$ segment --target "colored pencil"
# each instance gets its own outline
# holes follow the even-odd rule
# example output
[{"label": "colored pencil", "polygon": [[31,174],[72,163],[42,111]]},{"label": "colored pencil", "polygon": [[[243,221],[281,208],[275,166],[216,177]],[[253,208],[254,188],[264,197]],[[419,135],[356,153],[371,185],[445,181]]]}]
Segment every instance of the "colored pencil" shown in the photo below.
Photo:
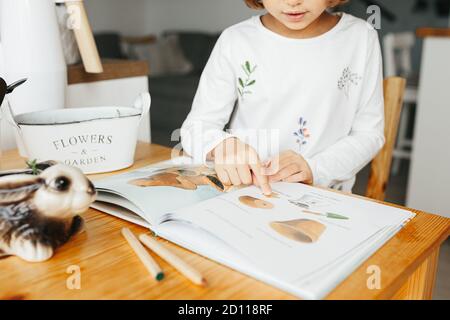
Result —
[{"label": "colored pencil", "polygon": [[196,285],[202,286],[206,286],[206,281],[202,274],[196,270],[176,255],[169,250],[166,246],[145,234],[141,234],[139,237],[140,240],[144,245],[170,264],[182,274]]},{"label": "colored pencil", "polygon": [[141,261],[155,280],[160,281],[164,278],[164,274],[161,268],[156,262],[149,254],[139,241],[131,231],[127,228],[122,228],[121,232],[122,234]]}]

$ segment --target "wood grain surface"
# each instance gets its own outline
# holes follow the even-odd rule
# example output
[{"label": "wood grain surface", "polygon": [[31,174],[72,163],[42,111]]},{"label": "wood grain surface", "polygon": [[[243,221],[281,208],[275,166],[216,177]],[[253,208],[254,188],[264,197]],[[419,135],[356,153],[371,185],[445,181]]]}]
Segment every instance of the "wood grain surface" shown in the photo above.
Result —
[{"label": "wood grain surface", "polygon": [[416,36],[421,38],[430,37],[450,37],[450,28],[438,28],[424,27],[416,30]]},{"label": "wood grain surface", "polygon": [[102,59],[103,73],[87,73],[84,68],[83,64],[72,65],[68,66],[68,85],[76,84],[118,79],[132,77],[147,76],[149,73],[149,67],[147,61],[135,60],[126,60]]}]

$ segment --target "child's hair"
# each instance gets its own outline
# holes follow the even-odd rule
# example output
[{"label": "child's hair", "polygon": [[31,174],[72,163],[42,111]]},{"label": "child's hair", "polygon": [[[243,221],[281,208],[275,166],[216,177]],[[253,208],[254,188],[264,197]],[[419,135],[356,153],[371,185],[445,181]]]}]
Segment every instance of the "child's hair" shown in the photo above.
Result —
[{"label": "child's hair", "polygon": [[[261,0],[244,0],[248,7],[255,9],[264,9],[263,1]],[[349,1],[350,0],[329,0],[330,6],[335,6],[343,4]]]}]

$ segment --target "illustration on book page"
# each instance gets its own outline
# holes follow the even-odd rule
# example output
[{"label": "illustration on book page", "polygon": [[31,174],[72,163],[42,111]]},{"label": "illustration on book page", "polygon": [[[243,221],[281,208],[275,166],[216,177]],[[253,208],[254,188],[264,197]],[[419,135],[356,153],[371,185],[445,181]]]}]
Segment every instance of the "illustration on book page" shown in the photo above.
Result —
[{"label": "illustration on book page", "polygon": [[319,222],[313,220],[305,219],[297,219],[295,220],[285,221],[271,222],[270,224],[271,228],[281,235],[287,238],[298,242],[307,243],[313,243],[318,241],[320,237],[326,229],[325,225]]},{"label": "illustration on book page", "polygon": [[327,217],[327,218],[341,220],[348,220],[349,218],[343,215],[331,212],[325,212],[321,211],[321,209],[329,207],[333,205],[330,199],[321,196],[317,194],[305,194],[298,199],[289,199],[288,202],[298,207],[303,209],[303,213],[310,214]]},{"label": "illustration on book page", "polygon": [[275,206],[271,203],[267,201],[259,199],[254,197],[248,196],[240,196],[239,199],[240,203],[249,207],[259,209],[273,209],[274,207]]},{"label": "illustration on book page", "polygon": [[198,186],[204,185],[208,185],[213,187],[219,191],[224,192],[228,191],[228,188],[221,183],[214,170],[211,169],[204,166],[192,167],[187,168],[181,167],[174,167],[157,170],[152,172],[150,176],[129,181],[128,183],[133,185],[142,187],[161,186],[175,187],[186,190],[196,190]]}]

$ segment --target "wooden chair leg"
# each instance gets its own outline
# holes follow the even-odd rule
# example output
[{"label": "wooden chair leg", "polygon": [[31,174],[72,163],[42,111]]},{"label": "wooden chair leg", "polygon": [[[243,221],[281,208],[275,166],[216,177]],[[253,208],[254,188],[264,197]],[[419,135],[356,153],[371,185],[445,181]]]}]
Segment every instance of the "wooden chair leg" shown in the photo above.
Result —
[{"label": "wooden chair leg", "polygon": [[435,285],[435,281],[436,277],[439,253],[439,248],[437,248],[416,270],[408,279],[399,291],[394,295],[393,299],[400,300],[431,300],[433,296],[433,292]]}]

